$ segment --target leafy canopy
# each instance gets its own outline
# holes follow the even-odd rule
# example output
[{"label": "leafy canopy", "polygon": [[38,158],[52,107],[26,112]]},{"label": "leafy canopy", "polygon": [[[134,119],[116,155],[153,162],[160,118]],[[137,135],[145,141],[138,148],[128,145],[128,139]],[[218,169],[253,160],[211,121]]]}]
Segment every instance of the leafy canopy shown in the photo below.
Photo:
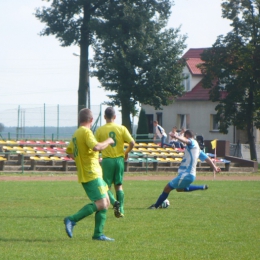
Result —
[{"label": "leafy canopy", "polygon": [[219,36],[213,46],[202,54],[202,59],[206,62],[200,65],[205,76],[203,80],[203,86],[210,89],[210,96],[212,101],[218,101],[219,103],[216,107],[217,113],[217,117],[220,122],[220,131],[224,133],[228,133],[228,127],[233,124],[240,129],[252,129],[253,125],[260,129],[260,18],[259,20],[260,1],[238,0],[231,0],[222,3],[222,16],[232,21],[231,25],[234,29],[225,36]]},{"label": "leafy canopy", "polygon": [[[160,108],[165,105],[169,104],[173,101],[173,97],[182,95],[183,91],[181,74],[184,62],[179,59],[185,46],[184,43],[186,37],[179,35],[179,29],[164,29],[168,20],[170,13],[170,1],[124,1],[113,9],[107,9],[106,18],[97,31],[98,39],[94,45],[95,55],[92,65],[94,69],[93,75],[97,77],[101,83],[102,87],[115,93],[110,95],[111,103],[115,105],[123,106],[126,99],[130,106],[134,106],[138,102],[152,105],[156,108]],[[116,14],[113,10],[117,10]]]}]

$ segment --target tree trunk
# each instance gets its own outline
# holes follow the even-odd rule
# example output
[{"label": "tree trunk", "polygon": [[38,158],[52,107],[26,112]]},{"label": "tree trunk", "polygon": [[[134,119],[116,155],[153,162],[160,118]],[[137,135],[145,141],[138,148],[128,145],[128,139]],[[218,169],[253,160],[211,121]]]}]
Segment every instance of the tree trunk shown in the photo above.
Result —
[{"label": "tree trunk", "polygon": [[253,91],[250,90],[249,92],[248,103],[248,108],[247,127],[247,132],[248,140],[250,148],[250,152],[251,160],[256,161],[257,161],[257,156],[255,142],[254,132],[253,134],[254,127],[253,124],[254,120],[252,111],[253,111],[252,105],[253,101]]},{"label": "tree trunk", "polygon": [[123,125],[127,128],[130,133],[132,133],[131,120],[130,116],[131,114],[131,110],[129,104],[130,102],[124,99],[125,100],[121,100],[122,112],[121,110],[122,118],[122,125]]},{"label": "tree trunk", "polygon": [[78,99],[78,113],[81,109],[86,108],[86,107],[90,109],[90,94],[89,73],[89,51],[88,53],[90,42],[89,40],[90,38],[89,24],[90,20],[90,5],[91,4],[87,3],[84,6],[84,13],[83,24],[81,28],[80,52],[80,67],[79,78]]}]

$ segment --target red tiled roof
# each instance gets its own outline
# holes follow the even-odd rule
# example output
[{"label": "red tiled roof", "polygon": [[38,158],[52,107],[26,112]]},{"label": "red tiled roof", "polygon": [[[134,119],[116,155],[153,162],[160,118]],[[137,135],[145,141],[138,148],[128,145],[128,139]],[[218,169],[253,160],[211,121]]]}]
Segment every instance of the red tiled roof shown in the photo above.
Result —
[{"label": "red tiled roof", "polygon": [[207,48],[195,48],[197,49],[192,48],[190,49],[181,57],[186,59],[189,58],[201,58],[201,55],[204,50],[209,49]]},{"label": "red tiled roof", "polygon": [[192,75],[202,75],[201,70],[198,68],[197,67],[198,64],[202,63],[201,56],[202,52],[208,48],[199,48],[195,49],[190,49],[181,57],[186,59],[186,63],[188,68]]},{"label": "red tiled roof", "polygon": [[208,101],[209,99],[209,89],[204,89],[202,86],[201,80],[191,91],[185,93],[182,97],[176,99],[179,101],[194,100]]},{"label": "red tiled roof", "polygon": [[[210,89],[206,89],[202,87],[202,85],[201,80],[191,91],[187,92],[181,97],[177,98],[178,101],[188,101],[186,100],[193,101],[210,101],[209,94]],[[228,94],[227,91],[221,91],[221,98],[226,98],[227,94]]]},{"label": "red tiled roof", "polygon": [[199,58],[191,58],[187,59],[186,63],[188,68],[192,75],[202,75],[201,70],[196,66],[201,63],[202,63],[202,60]]}]

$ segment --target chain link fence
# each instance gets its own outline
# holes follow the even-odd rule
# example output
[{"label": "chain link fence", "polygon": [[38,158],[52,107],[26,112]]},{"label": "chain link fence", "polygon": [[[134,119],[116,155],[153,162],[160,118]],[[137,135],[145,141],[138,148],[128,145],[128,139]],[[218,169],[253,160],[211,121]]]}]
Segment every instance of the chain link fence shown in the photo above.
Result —
[{"label": "chain link fence", "polygon": [[[38,105],[0,105],[0,139],[15,140],[29,140],[33,139],[38,140],[54,140],[69,139],[77,127],[78,118],[77,105],[52,105],[40,104]],[[101,121],[102,105],[95,105],[91,107],[94,119],[93,130],[97,127],[101,125]]]}]

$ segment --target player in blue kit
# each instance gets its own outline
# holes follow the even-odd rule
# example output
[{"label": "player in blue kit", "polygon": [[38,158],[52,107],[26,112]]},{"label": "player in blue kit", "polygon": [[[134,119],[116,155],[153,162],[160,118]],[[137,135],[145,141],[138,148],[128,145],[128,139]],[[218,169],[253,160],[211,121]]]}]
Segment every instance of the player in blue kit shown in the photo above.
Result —
[{"label": "player in blue kit", "polygon": [[206,161],[212,168],[214,172],[221,172],[220,168],[215,165],[212,161],[200,148],[197,142],[194,138],[193,134],[190,130],[186,130],[183,137],[178,135],[179,134],[174,134],[174,137],[186,145],[185,153],[184,154],[183,159],[178,170],[178,176],[168,183],[165,187],[162,193],[158,198],[156,203],[151,205],[148,209],[157,209],[169,195],[170,192],[175,189],[179,192],[189,192],[197,190],[205,190],[209,187],[206,185],[199,186],[190,184],[195,181],[196,177],[196,167],[198,159],[202,161]]}]

